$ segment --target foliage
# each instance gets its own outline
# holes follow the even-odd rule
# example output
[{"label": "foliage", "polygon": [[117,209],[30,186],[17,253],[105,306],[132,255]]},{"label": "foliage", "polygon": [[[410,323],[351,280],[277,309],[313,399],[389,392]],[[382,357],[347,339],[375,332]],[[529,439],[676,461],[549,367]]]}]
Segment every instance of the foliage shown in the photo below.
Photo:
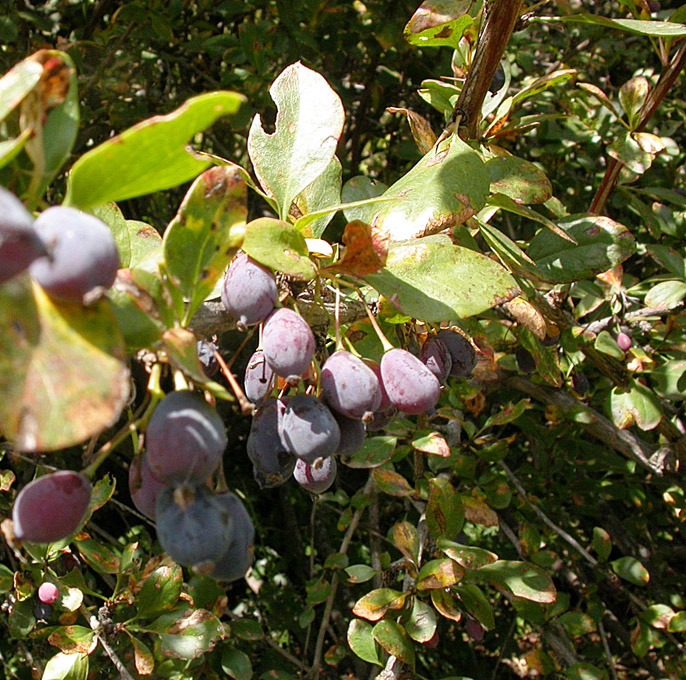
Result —
[{"label": "foliage", "polygon": [[[369,677],[385,666],[384,677],[426,677],[681,678],[684,668],[683,482],[686,341],[684,101],[677,79],[686,60],[686,13],[631,0],[586,11],[574,4],[533,8],[498,53],[481,2],[427,0],[419,9],[398,3],[130,2],[116,10],[107,0],[94,4],[55,2],[42,11],[14,1],[0,20],[7,74],[0,82],[0,179],[36,213],[57,202],[91,212],[109,224],[123,264],[113,289],[89,306],[54,301],[25,272],[0,286],[0,383],[3,387],[0,515],[9,519],[16,494],[36,476],[55,469],[81,470],[94,486],[84,525],[71,536],[50,544],[21,544],[4,518],[0,656],[6,678],[86,678],[96,667],[106,677],[207,678]],[[393,346],[417,350],[441,325],[456,328],[478,353],[473,375],[448,379],[433,415],[398,416],[367,437],[361,450],[341,458],[335,486],[315,498],[293,484],[258,490],[244,452],[249,406],[234,385],[258,339],[235,331],[217,309],[222,274],[239,248],[280,277],[281,304],[296,307],[318,333],[317,366],[338,345],[376,361]],[[246,579],[227,587],[173,562],[160,548],[151,522],[135,510],[127,490],[127,467],[144,448],[147,423],[162,394],[191,384],[202,389],[225,420],[229,445],[216,484],[232,488],[245,501],[257,529],[254,564]],[[215,334],[229,364],[216,379],[207,377],[197,357],[196,341]],[[44,582],[57,584],[59,595],[53,605],[37,599]]]}]

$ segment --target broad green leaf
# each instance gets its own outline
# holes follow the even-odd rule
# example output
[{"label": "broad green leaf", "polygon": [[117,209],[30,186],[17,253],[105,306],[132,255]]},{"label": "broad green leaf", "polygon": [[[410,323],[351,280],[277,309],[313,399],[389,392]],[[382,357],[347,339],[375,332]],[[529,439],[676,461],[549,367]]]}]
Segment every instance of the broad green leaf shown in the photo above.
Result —
[{"label": "broad green leaf", "polygon": [[437,624],[436,616],[433,608],[415,596],[413,603],[412,610],[408,619],[404,622],[404,626],[407,633],[412,639],[420,643],[428,642],[433,637],[436,630]]},{"label": "broad green leaf", "polygon": [[73,653],[87,654],[91,653],[97,644],[95,633],[91,628],[75,625],[60,626],[48,636],[48,642],[66,654],[75,654]]},{"label": "broad green leaf", "polygon": [[246,226],[242,249],[249,255],[258,262],[274,271],[282,272],[299,280],[309,281],[316,275],[316,267],[309,257],[309,251],[303,234],[291,225],[284,221],[265,217],[251,221]]},{"label": "broad green leaf", "polygon": [[200,305],[223,275],[235,251],[242,243],[247,215],[247,189],[239,173],[229,166],[220,166],[209,169],[196,179],[186,194],[176,215],[165,231],[163,244],[166,269],[174,284],[181,292],[188,303],[182,325],[187,326]]},{"label": "broad green leaf", "polygon": [[389,251],[385,268],[378,273],[367,276],[365,280],[409,316],[432,322],[455,320],[481,313],[516,296],[520,291],[515,281],[503,267],[485,256],[469,249],[453,245],[446,236],[432,236],[392,245]]},{"label": "broad green leaf", "polygon": [[416,586],[418,590],[431,590],[448,588],[460,582],[465,573],[464,569],[451,559],[444,558],[428,561],[422,566],[417,577],[417,582]]},{"label": "broad green leaf", "polygon": [[149,675],[153,672],[155,663],[153,654],[145,643],[131,634],[127,629],[125,629],[133,646],[134,654],[134,665],[137,672],[141,675]]},{"label": "broad green leaf", "polygon": [[[294,202],[299,212],[304,215],[335,206],[341,205],[342,165],[335,155],[322,173],[298,194]],[[308,225],[306,235],[318,238],[323,234],[328,224],[334,216],[334,212],[317,219]]]},{"label": "broad green leaf", "polygon": [[686,36],[686,25],[682,24],[653,20],[648,21],[632,19],[610,19],[605,17],[593,15],[585,12],[581,12],[567,16],[546,17],[544,21],[558,21],[586,23],[620,30],[639,35],[662,37],[679,37]]},{"label": "broad green leaf", "polygon": [[666,399],[680,401],[686,399],[686,360],[682,359],[676,359],[667,361],[653,370],[650,374],[651,382],[659,396]]},{"label": "broad green leaf", "polygon": [[625,556],[609,563],[614,573],[621,578],[637,586],[646,586],[650,580],[650,575],[647,569],[640,561],[633,557],[629,556]]},{"label": "broad green leaf", "polygon": [[81,653],[67,654],[60,652],[48,660],[46,664],[40,680],[86,680],[89,672],[89,658],[87,654]]},{"label": "broad green leaf", "polygon": [[176,606],[182,591],[183,579],[182,568],[175,564],[170,565],[163,565],[155,569],[146,579],[136,598],[137,617],[144,618],[153,618],[165,612],[172,611]]},{"label": "broad green leaf", "polygon": [[576,637],[595,632],[597,627],[594,620],[587,614],[578,610],[576,611],[569,611],[562,614],[558,619],[561,625],[568,631],[571,636]]},{"label": "broad green leaf", "polygon": [[495,625],[494,607],[479,587],[473,584],[460,584],[453,589],[455,593],[466,610],[486,629],[493,629]]},{"label": "broad green leaf", "polygon": [[646,295],[644,301],[646,306],[661,309],[670,309],[680,304],[686,297],[686,283],[683,281],[664,281],[657,284],[650,289]]},{"label": "broad green leaf", "polygon": [[347,635],[348,644],[353,652],[360,658],[366,662],[382,666],[382,650],[372,635],[373,626],[369,623],[360,619],[353,619],[350,623],[348,628]]},{"label": "broad green leaf", "polygon": [[555,602],[557,594],[555,587],[548,574],[536,566],[518,561],[500,560],[494,563],[486,565],[477,570],[468,573],[479,580],[486,581],[497,587],[506,589],[515,596],[543,604],[547,604]]},{"label": "broad green leaf", "polygon": [[604,216],[588,215],[567,216],[558,225],[576,241],[576,245],[547,230],[543,229],[533,238],[526,254],[535,261],[537,268],[545,273],[547,282],[567,283],[590,277],[614,267],[623,262],[635,252],[635,241],[630,231],[622,225]]},{"label": "broad green leaf", "polygon": [[426,523],[430,533],[434,539],[447,538],[453,538],[459,533],[463,526],[465,517],[462,502],[449,480],[441,477],[435,477],[428,480],[429,488],[429,497],[426,509]]},{"label": "broad green leaf", "polygon": [[91,538],[85,539],[76,539],[74,542],[82,559],[91,567],[99,573],[106,574],[115,574],[119,572],[120,560],[119,555],[111,548],[102,542]]},{"label": "broad green leaf", "polygon": [[606,671],[586,662],[581,663],[578,663],[566,669],[564,673],[566,680],[608,680],[608,675]]},{"label": "broad green leaf", "polygon": [[221,666],[224,673],[235,680],[251,680],[253,673],[252,664],[247,654],[241,650],[234,647],[225,647],[222,652],[221,661]]},{"label": "broad green leaf", "polygon": [[490,184],[490,192],[502,194],[519,204],[539,204],[544,203],[552,197],[552,187],[545,173],[532,163],[523,159],[512,156],[500,156],[486,161],[486,168],[489,174]]},{"label": "broad green leaf", "polygon": [[31,137],[33,133],[32,129],[27,128],[16,138],[0,142],[0,168],[2,168],[13,160],[20,152],[24,147],[27,140]]},{"label": "broad green leaf", "polygon": [[401,625],[394,621],[386,620],[380,620],[374,627],[372,631],[372,636],[387,653],[396,657],[404,663],[414,669],[415,659],[415,653],[413,644],[405,629]]},{"label": "broad green leaf", "polygon": [[166,115],[156,116],[141,122],[86,153],[74,164],[68,178],[66,204],[83,209],[113,201],[119,201],[171,188],[194,178],[212,163],[207,157],[195,154],[187,148],[188,142],[222,116],[236,113],[244,100],[241,95],[231,92],[217,91],[190,98],[181,107]]},{"label": "broad green leaf", "polygon": [[663,604],[655,604],[650,606],[640,614],[641,618],[654,628],[661,630],[669,630],[671,621],[675,616],[676,614],[672,608]]},{"label": "broad green leaf", "polygon": [[425,0],[415,12],[405,27],[403,32],[406,39],[409,43],[420,47],[435,46],[447,46],[457,49],[464,32],[473,26],[474,20],[468,13],[473,4],[472,0]]},{"label": "broad green leaf", "polygon": [[601,527],[595,526],[593,530],[592,548],[597,554],[600,561],[605,562],[608,558],[612,549],[612,541],[611,537],[607,531]]},{"label": "broad green leaf", "polygon": [[607,148],[607,153],[635,173],[640,175],[646,172],[651,166],[656,155],[662,151],[664,147],[655,135],[645,136],[649,133],[626,132],[613,141]]},{"label": "broad green leaf", "polygon": [[447,116],[451,115],[459,98],[461,88],[454,84],[432,79],[425,79],[421,84],[418,94],[429,104],[441,113]]},{"label": "broad green leaf", "polygon": [[343,106],[338,96],[321,75],[298,62],[285,68],[271,86],[269,92],[277,106],[276,129],[272,135],[264,132],[260,115],[255,116],[248,135],[248,150],[255,172],[264,190],[276,199],[281,219],[287,219],[293,200],[325,171],[333,159],[337,143],[342,131],[345,116]]},{"label": "broad green leaf", "polygon": [[661,646],[662,637],[660,633],[639,619],[635,627],[631,632],[631,649],[636,656],[641,657],[645,656],[653,647]]},{"label": "broad green leaf", "polygon": [[599,351],[620,361],[623,361],[625,357],[624,351],[620,349],[614,337],[607,331],[601,331],[594,341],[594,348]]},{"label": "broad green leaf", "polygon": [[[385,184],[366,176],[361,175],[350,178],[343,186],[341,192],[341,200],[346,204],[360,201],[372,198],[378,198],[386,192],[388,188]],[[379,210],[377,204],[374,204],[357,207],[344,209],[344,214],[347,221],[350,222],[357,220],[370,224],[374,216]]]},{"label": "broad green leaf", "polygon": [[448,557],[456,562],[461,566],[467,569],[478,569],[485,565],[494,563],[498,560],[498,556],[494,553],[483,548],[459,544],[445,539],[439,539],[437,542],[439,549]]},{"label": "broad green leaf", "polygon": [[230,626],[232,634],[241,639],[249,641],[255,641],[263,639],[263,632],[259,622],[253,619],[244,618],[231,621]]},{"label": "broad green leaf", "polygon": [[677,632],[682,633],[686,631],[686,611],[681,611],[677,613],[670,619],[667,630],[670,632]]},{"label": "broad green leaf", "polygon": [[404,241],[435,233],[461,224],[474,215],[483,207],[489,190],[489,175],[479,154],[454,134],[449,148],[439,151],[435,148],[427,154],[408,172],[384,193],[382,197],[399,199],[380,209],[373,221],[374,225],[389,235],[391,241]]},{"label": "broad green leaf", "polygon": [[572,79],[577,75],[577,71],[572,69],[564,69],[553,72],[535,80],[535,81],[518,92],[513,97],[513,106],[528,98],[533,97],[550,88],[564,83]]},{"label": "broad green leaf", "polygon": [[12,590],[14,582],[14,572],[5,565],[0,563],[0,593],[3,594],[10,592]]},{"label": "broad green leaf", "polygon": [[346,567],[345,570],[348,576],[348,580],[352,583],[363,583],[368,581],[380,572],[367,565],[361,564],[357,564]]},{"label": "broad green leaf", "polygon": [[43,73],[43,66],[36,53],[28,57],[11,68],[0,80],[0,122],[4,120],[14,108],[18,106],[26,96],[30,92],[36,87]]},{"label": "broad green leaf", "polygon": [[397,445],[397,437],[386,435],[381,436],[371,437],[366,438],[361,449],[350,455],[341,456],[341,461],[347,466],[353,468],[372,468],[379,467],[389,461],[392,457]]},{"label": "broad green leaf", "polygon": [[117,420],[129,394],[129,372],[124,359],[123,341],[118,331],[114,315],[106,299],[87,307],[79,304],[57,303],[51,300],[36,283],[31,285],[26,277],[20,275],[0,288],[0,326],[4,329],[0,339],[0,388],[4,396],[0,404],[0,420],[4,434],[25,451],[48,451],[72,446],[98,434]]},{"label": "broad green leaf", "polygon": [[612,419],[616,426],[623,430],[634,424],[644,431],[651,430],[658,426],[662,418],[662,413],[659,400],[651,390],[633,379],[627,388],[617,386],[612,389],[609,396],[609,405]]},{"label": "broad green leaf", "polygon": [[627,117],[630,129],[634,129],[639,119],[639,115],[642,107],[650,90],[650,84],[647,78],[641,76],[632,78],[621,86],[618,95],[619,101]]},{"label": "broad green leaf", "polygon": [[352,610],[355,615],[369,621],[377,621],[382,618],[388,610],[398,610],[403,608],[408,593],[404,593],[388,588],[379,588],[371,591],[356,602]]},{"label": "broad green leaf", "polygon": [[161,642],[160,649],[164,655],[187,660],[196,658],[210,651],[225,634],[224,628],[220,621],[209,611],[202,609],[187,609],[183,611],[174,611],[161,615],[144,631],[159,634]]},{"label": "broad green leaf", "polygon": [[36,619],[33,612],[34,612],[35,603],[30,599],[26,599],[16,602],[9,612],[8,619],[8,632],[12,638],[21,639],[27,638],[36,624]]},{"label": "broad green leaf", "polygon": [[520,333],[520,339],[521,345],[533,355],[536,363],[536,371],[537,375],[549,384],[559,388],[562,384],[563,380],[559,366],[559,354],[554,347],[545,346],[528,328],[523,328]]}]

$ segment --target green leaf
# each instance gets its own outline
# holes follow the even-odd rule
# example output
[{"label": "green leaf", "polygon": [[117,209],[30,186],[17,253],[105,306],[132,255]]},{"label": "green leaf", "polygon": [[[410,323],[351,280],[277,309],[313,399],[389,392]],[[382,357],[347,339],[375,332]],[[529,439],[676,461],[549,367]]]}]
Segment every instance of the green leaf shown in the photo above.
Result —
[{"label": "green leaf", "polygon": [[375,640],[372,635],[373,626],[366,621],[358,619],[353,619],[348,626],[347,637],[348,643],[351,649],[358,657],[367,662],[381,666],[383,666],[381,658],[381,648]]},{"label": "green leaf", "polygon": [[426,562],[421,568],[417,577],[417,581],[416,586],[418,590],[431,590],[448,588],[460,582],[465,573],[464,569],[451,559],[437,559]]},{"label": "green leaf", "polygon": [[421,47],[436,46],[447,46],[457,49],[464,33],[474,25],[474,20],[468,13],[473,4],[472,0],[425,0],[415,12],[405,27],[403,33],[408,43]]},{"label": "green leaf", "polygon": [[95,539],[87,538],[89,539],[79,539],[74,541],[80,555],[89,566],[99,573],[108,574],[115,574],[119,572],[120,559],[118,555],[110,548],[102,542]]},{"label": "green leaf", "polygon": [[674,617],[670,619],[667,630],[672,633],[676,632],[683,633],[686,629],[686,611],[681,611],[676,613]]},{"label": "green leaf", "polygon": [[672,281],[664,281],[657,284],[650,289],[646,295],[644,300],[645,306],[661,309],[671,309],[679,305],[686,297],[686,283],[682,281],[674,280]]},{"label": "green leaf", "polygon": [[656,155],[665,149],[658,137],[648,133],[626,132],[613,141],[607,148],[607,153],[635,173],[640,175],[646,172],[651,166]]},{"label": "green leaf", "polygon": [[196,177],[212,163],[207,157],[189,151],[186,146],[191,138],[211,125],[221,116],[236,113],[244,100],[241,95],[231,92],[216,91],[190,98],[181,107],[166,115],[156,116],[141,122],[86,153],[74,164],[68,178],[65,204],[84,209],[112,201],[119,201],[171,188]]},{"label": "green leaf", "polygon": [[187,660],[196,658],[212,650],[218,641],[224,637],[224,627],[215,615],[204,609],[188,609],[184,611],[173,611],[162,615],[147,628],[146,632],[156,633],[160,636],[161,644],[160,649],[164,655]]},{"label": "green leaf", "polygon": [[240,639],[248,641],[257,641],[263,639],[263,633],[259,622],[253,619],[244,618],[240,619],[232,620],[230,624],[231,632]]},{"label": "green leaf", "polygon": [[163,244],[166,269],[174,284],[181,292],[188,303],[182,325],[187,326],[200,305],[212,291],[216,283],[223,275],[235,250],[242,244],[247,214],[247,189],[239,173],[228,165],[210,168],[196,179],[186,194],[176,215],[165,231]]},{"label": "green leaf", "polygon": [[546,90],[552,87],[557,86],[569,81],[577,75],[577,71],[573,69],[561,69],[553,72],[539,78],[529,85],[517,92],[513,97],[513,106],[528,98],[534,97]]},{"label": "green leaf", "polygon": [[113,313],[106,299],[85,307],[79,304],[58,303],[51,300],[37,284],[30,285],[28,277],[18,276],[0,288],[0,326],[4,329],[0,339],[0,388],[4,397],[0,403],[0,420],[4,434],[25,451],[49,451],[73,446],[95,435],[116,422],[128,397],[129,387],[129,372],[124,360],[124,347]]},{"label": "green leaf", "polygon": [[[301,192],[295,199],[295,204],[299,212],[304,215],[336,206],[341,203],[342,167],[338,158],[334,156],[323,172]],[[320,238],[327,226],[334,216],[333,212],[317,219],[308,225],[307,235],[316,238]]]},{"label": "green leaf", "polygon": [[537,204],[544,203],[552,197],[552,187],[545,173],[532,163],[523,159],[512,156],[501,156],[488,160],[485,166],[489,174],[490,184],[490,192],[505,195],[519,204]]},{"label": "green leaf", "polygon": [[495,618],[493,606],[479,587],[473,584],[460,584],[454,588],[455,593],[462,604],[473,617],[486,629],[493,629],[495,626]]},{"label": "green leaf", "polygon": [[[345,204],[357,202],[372,198],[377,198],[384,194],[388,188],[385,184],[369,177],[361,175],[350,178],[343,186],[341,192],[341,199]],[[348,223],[357,220],[370,224],[378,209],[376,204],[347,208],[343,212]]]},{"label": "green leaf", "polygon": [[18,106],[23,100],[36,86],[40,80],[43,73],[43,64],[33,54],[11,68],[0,80],[0,122],[4,120],[14,108]]},{"label": "green leaf", "polygon": [[373,590],[365,595],[356,602],[352,610],[355,615],[370,621],[377,621],[382,618],[388,610],[398,610],[403,608],[408,593],[404,593],[388,588],[381,588]]},{"label": "green leaf", "polygon": [[428,530],[434,539],[447,538],[453,538],[461,531],[465,518],[463,505],[458,495],[449,480],[439,477],[429,478],[429,498],[426,508],[426,521]]},{"label": "green leaf", "polygon": [[5,565],[0,563],[0,593],[4,594],[10,592],[14,585],[14,572]]},{"label": "green leaf", "polygon": [[396,657],[401,661],[409,666],[414,670],[415,658],[415,653],[413,644],[405,629],[395,621],[383,620],[377,623],[372,630],[372,636],[387,653]]},{"label": "green leaf", "polygon": [[309,251],[303,234],[287,222],[271,218],[259,218],[247,224],[242,248],[245,252],[258,262],[274,271],[281,272],[299,280],[310,281],[316,274],[316,267],[309,257]]},{"label": "green leaf", "polygon": [[620,104],[627,116],[629,126],[631,130],[635,129],[639,119],[641,109],[645,102],[650,89],[650,84],[647,78],[641,76],[632,78],[621,86],[618,95]]},{"label": "green leaf", "polygon": [[686,25],[656,20],[647,21],[632,19],[611,19],[582,12],[572,15],[546,18],[545,21],[557,21],[585,23],[620,30],[639,35],[662,37],[677,37],[686,36]]},{"label": "green leaf", "polygon": [[67,654],[60,652],[51,658],[45,666],[41,680],[87,680],[89,669],[89,659],[88,655],[83,653]]},{"label": "green leaf", "polygon": [[519,561],[499,560],[494,563],[486,565],[477,570],[469,572],[470,576],[486,581],[497,587],[506,589],[515,596],[543,604],[549,604],[555,602],[557,595],[557,591],[548,574],[541,569],[533,565]]},{"label": "green leaf", "polygon": [[181,567],[175,564],[159,566],[146,579],[136,598],[137,617],[144,618],[153,618],[165,612],[172,611],[176,606],[182,591],[183,583],[183,575]]},{"label": "green leaf", "polygon": [[614,387],[611,391],[609,397],[609,404],[613,422],[622,430],[634,424],[644,431],[652,430],[658,426],[662,418],[662,413],[659,400],[649,388],[632,379],[628,388]]},{"label": "green leaf", "polygon": [[548,230],[543,229],[533,238],[526,254],[534,260],[538,268],[546,274],[546,281],[557,283],[567,283],[590,277],[617,266],[633,254],[635,250],[635,239],[626,227],[604,216],[588,215],[576,215],[565,218],[559,223],[559,227],[575,240],[576,244],[566,240]]},{"label": "green leaf", "polygon": [[362,447],[353,454],[342,456],[341,461],[347,466],[353,468],[361,468],[365,469],[378,467],[388,462],[392,457],[397,445],[397,437],[386,435],[383,436],[367,437],[365,440]]},{"label": "green leaf", "polygon": [[264,190],[276,199],[281,219],[286,219],[295,198],[327,169],[333,158],[343,126],[345,114],[340,99],[321,75],[297,62],[284,69],[274,82],[269,91],[277,107],[276,130],[272,135],[263,130],[260,114],[255,116],[248,135],[248,151],[256,174]]},{"label": "green leaf", "polygon": [[126,629],[124,629],[127,633],[132,644],[134,652],[134,663],[136,671],[141,675],[150,675],[154,669],[155,664],[154,657],[147,645],[133,635]]},{"label": "green leaf", "polygon": [[650,574],[640,561],[633,557],[629,556],[625,556],[609,563],[614,573],[621,578],[637,586],[646,586],[650,580]]},{"label": "green leaf", "polygon": [[671,621],[675,616],[676,614],[672,608],[663,604],[655,604],[650,606],[645,610],[640,615],[643,620],[654,628],[661,630],[669,630]]},{"label": "green leaf", "polygon": [[448,557],[453,560],[466,569],[478,569],[485,565],[494,563],[498,560],[498,556],[494,553],[486,549],[473,546],[464,545],[444,539],[438,539],[437,544],[438,548]]},{"label": "green leaf", "polygon": [[597,631],[596,630],[596,625],[594,620],[586,613],[579,611],[569,611],[562,614],[558,619],[560,623],[573,637],[577,637]]},{"label": "green leaf", "polygon": [[251,680],[253,673],[252,664],[247,654],[241,650],[234,647],[225,647],[222,651],[221,662],[221,666],[224,673],[235,680]]},{"label": "green leaf", "polygon": [[32,136],[33,132],[32,128],[26,128],[18,137],[0,142],[0,168],[2,168],[11,162],[20,152],[24,147],[28,139]]},{"label": "green leaf", "polygon": [[592,547],[601,562],[607,561],[612,549],[612,541],[611,537],[607,531],[601,527],[594,527],[593,532]]},{"label": "green leaf", "polygon": [[489,191],[489,175],[479,154],[455,135],[449,148],[439,152],[434,149],[427,154],[408,172],[384,193],[382,197],[399,199],[381,208],[373,220],[373,225],[389,235],[391,241],[404,241],[435,233],[461,224],[474,215],[483,207]]},{"label": "green leaf", "polygon": [[625,357],[624,351],[620,349],[614,337],[606,330],[600,332],[594,341],[594,348],[599,351],[612,357],[619,361],[623,361]]},{"label": "green leaf", "polygon": [[380,572],[367,565],[361,564],[357,564],[346,567],[345,570],[348,575],[349,582],[354,583],[363,583],[370,580]]},{"label": "green leaf", "polygon": [[583,663],[578,663],[566,669],[564,673],[567,680],[607,680],[608,676],[606,671],[599,668],[589,663],[581,662]]},{"label": "green leaf", "polygon": [[459,98],[461,88],[454,84],[432,79],[427,79],[422,81],[418,94],[429,104],[441,113],[447,116],[451,115]]},{"label": "green leaf", "polygon": [[367,276],[365,280],[409,316],[432,322],[455,320],[475,315],[515,297],[520,291],[515,281],[503,267],[480,253],[452,244],[448,238],[443,236],[431,236],[393,245],[389,251],[385,268],[378,273]]},{"label": "green leaf", "polygon": [[404,622],[404,626],[407,633],[412,639],[420,643],[428,642],[434,635],[437,625],[436,615],[432,607],[425,603],[416,596],[413,602],[412,610],[408,619]]},{"label": "green leaf", "polygon": [[456,606],[454,598],[450,591],[437,589],[430,591],[432,603],[441,616],[450,620],[457,622],[461,621],[462,617],[462,611]]},{"label": "green leaf", "polygon": [[653,370],[650,374],[651,381],[658,395],[669,400],[682,400],[686,399],[686,360],[682,359],[676,359],[667,361]]}]

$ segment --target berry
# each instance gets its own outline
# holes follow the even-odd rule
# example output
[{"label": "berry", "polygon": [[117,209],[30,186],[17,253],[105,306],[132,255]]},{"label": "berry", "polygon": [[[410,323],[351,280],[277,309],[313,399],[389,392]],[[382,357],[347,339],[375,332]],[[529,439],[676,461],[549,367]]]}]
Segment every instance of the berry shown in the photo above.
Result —
[{"label": "berry", "polygon": [[322,396],[329,407],[349,418],[369,420],[380,406],[382,397],[378,378],[372,369],[365,364],[361,359],[344,350],[340,350],[333,353],[323,365],[321,373],[321,382]]},{"label": "berry", "polygon": [[46,247],[34,228],[34,222],[33,218],[20,201],[10,192],[0,186],[0,283],[3,283],[25,270],[36,259],[47,254]]},{"label": "berry", "polygon": [[320,459],[311,465],[301,459],[297,461],[293,474],[294,478],[300,486],[314,494],[321,494],[328,490],[335,480],[337,471],[337,464],[335,459],[332,455],[331,457]]},{"label": "berry", "polygon": [[293,310],[286,308],[280,308],[272,313],[264,323],[262,342],[265,358],[273,372],[291,382],[296,382],[299,378],[309,367],[314,355],[316,345],[314,336],[307,322]]},{"label": "berry", "polygon": [[629,335],[623,332],[617,333],[616,340],[617,344],[622,351],[626,352],[630,349],[632,345],[632,341]]},{"label": "berry", "polygon": [[53,583],[49,582],[44,582],[39,586],[37,594],[40,601],[45,604],[53,604],[58,599],[59,593],[57,586]]},{"label": "berry", "polygon": [[440,396],[440,383],[434,374],[416,357],[405,350],[396,348],[388,351],[383,355],[380,366],[383,384],[392,403],[399,411],[412,415],[427,413],[433,410]]},{"label": "berry", "polygon": [[269,394],[273,388],[274,380],[274,373],[267,363],[263,351],[257,350],[250,358],[247,365],[244,376],[244,391],[248,399],[255,404],[260,404]]},{"label": "berry", "polygon": [[[337,453],[344,455],[351,455],[362,449],[366,435],[366,430],[365,423],[361,420],[349,418],[335,411],[331,411],[338,424],[340,431],[340,441]],[[375,418],[373,414],[372,420]]]},{"label": "berry", "polygon": [[253,562],[254,526],[250,517],[242,501],[234,493],[228,492],[217,496],[217,499],[228,513],[232,521],[232,537],[229,547],[215,562],[213,569],[206,574],[216,580],[230,582],[244,577]]},{"label": "berry", "polygon": [[536,371],[536,362],[532,354],[526,349],[524,347],[518,346],[515,350],[515,356],[519,371],[525,374],[530,374]]},{"label": "berry", "polygon": [[35,260],[30,267],[30,274],[45,290],[52,297],[67,302],[82,302],[85,296],[98,288],[109,289],[114,282],[120,262],[115,240],[108,226],[96,217],[69,207],[56,206],[47,209],[39,215],[34,224],[36,230],[48,248],[49,255]]},{"label": "berry", "polygon": [[169,556],[180,565],[190,567],[207,562],[216,562],[228,549],[231,541],[232,521],[228,511],[212,492],[205,486],[180,486],[175,489],[171,487],[166,487],[158,497],[156,511],[157,536],[162,547]]},{"label": "berry", "polygon": [[277,486],[285,482],[292,474],[296,459],[283,445],[279,436],[278,424],[285,408],[285,402],[274,399],[268,399],[254,414],[247,442],[247,454],[253,465],[253,473],[256,481],[261,488],[267,488]]},{"label": "berry", "polygon": [[437,333],[437,337],[444,342],[452,358],[452,365],[450,373],[451,377],[467,377],[471,374],[476,365],[476,351],[468,339],[458,332],[450,329],[442,329]]},{"label": "berry", "polygon": [[445,344],[439,337],[429,337],[424,343],[419,354],[419,358],[436,377],[441,385],[444,385],[452,369],[452,357]]},{"label": "berry", "polygon": [[147,462],[154,476],[164,484],[179,484],[185,482],[203,483],[214,471],[218,465],[227,443],[227,438],[223,422],[215,410],[197,393],[184,390],[170,393],[158,404],[151,418],[146,431]]},{"label": "berry", "polygon": [[130,495],[135,506],[141,513],[152,519],[155,519],[155,511],[158,494],[165,488],[165,485],[155,477],[147,461],[147,455],[144,451],[143,455],[138,455],[134,457],[129,467],[129,474],[128,479]]},{"label": "berry", "polygon": [[278,292],[275,279],[271,271],[256,262],[245,253],[239,253],[234,258],[225,275],[221,292],[221,299],[228,313],[237,320],[238,329],[244,330],[246,326],[258,323],[264,320],[273,310],[278,297]]},{"label": "berry", "polygon": [[76,472],[65,470],[47,474],[34,480],[24,487],[18,494],[13,507],[14,534],[19,540],[35,543],[50,543],[68,537],[80,527],[87,513],[91,495],[91,485],[87,478]]},{"label": "berry", "polygon": [[285,448],[293,454],[311,464],[318,458],[330,456],[338,450],[340,442],[340,429],[332,413],[321,401],[310,395],[301,394],[290,399],[278,423],[280,439]]}]

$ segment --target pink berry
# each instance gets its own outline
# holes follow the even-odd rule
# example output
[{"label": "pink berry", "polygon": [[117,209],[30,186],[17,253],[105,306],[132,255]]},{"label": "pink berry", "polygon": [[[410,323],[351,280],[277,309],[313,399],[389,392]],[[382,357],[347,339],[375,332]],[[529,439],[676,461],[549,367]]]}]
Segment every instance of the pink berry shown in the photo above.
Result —
[{"label": "pink berry", "polygon": [[625,352],[629,350],[632,345],[632,341],[630,337],[626,333],[620,332],[616,337],[617,344],[621,350]]},{"label": "pink berry", "polygon": [[43,582],[38,589],[38,597],[41,602],[47,604],[53,604],[58,598],[59,593],[58,589],[55,584],[48,582]]}]

